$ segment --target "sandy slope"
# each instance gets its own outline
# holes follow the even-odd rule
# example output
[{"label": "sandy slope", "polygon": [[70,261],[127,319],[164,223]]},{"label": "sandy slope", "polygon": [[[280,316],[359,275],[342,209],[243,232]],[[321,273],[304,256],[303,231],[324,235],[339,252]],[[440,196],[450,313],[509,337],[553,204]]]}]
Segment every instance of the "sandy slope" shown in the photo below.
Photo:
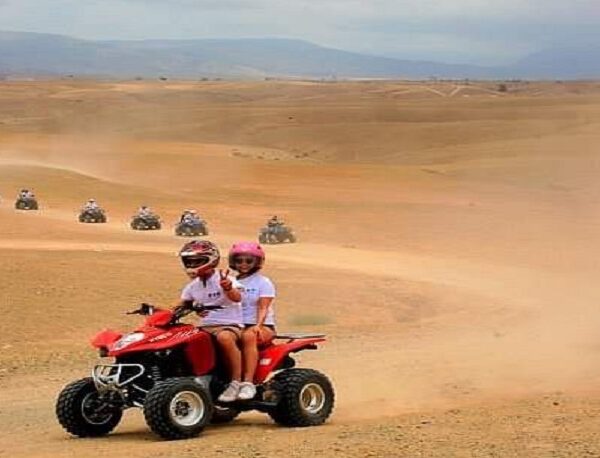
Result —
[{"label": "sandy slope", "polygon": [[[498,94],[493,86],[408,83],[263,83],[133,83],[51,82],[0,84],[0,243],[3,323],[0,338],[0,456],[69,456],[76,455],[182,456],[272,456],[276,454],[336,456],[578,456],[600,453],[597,431],[599,364],[597,261],[600,250],[600,208],[597,151],[600,140],[600,88],[596,83],[515,85],[508,94]],[[175,253],[182,242],[172,235],[171,225],[184,207],[197,207],[208,221],[212,238],[223,247],[240,238],[253,238],[266,217],[275,212],[291,222],[301,239],[297,245],[268,247],[268,271],[279,287],[278,312],[282,329],[323,330],[331,336],[323,351],[301,355],[302,362],[331,374],[340,397],[330,425],[309,430],[282,430],[260,415],[246,415],[231,426],[210,429],[203,438],[178,444],[156,442],[133,411],[114,436],[95,441],[70,440],[55,423],[52,410],[55,394],[65,382],[85,374],[95,358],[86,341],[103,326],[127,328],[134,322],[121,313],[143,300],[169,305],[184,281]],[[127,228],[128,217],[141,202],[153,205],[167,223],[160,233],[134,233]],[[91,195],[108,208],[109,223],[100,227],[76,224],[76,208]],[[43,207],[36,215],[13,211],[11,199],[19,186],[33,186]]]}]

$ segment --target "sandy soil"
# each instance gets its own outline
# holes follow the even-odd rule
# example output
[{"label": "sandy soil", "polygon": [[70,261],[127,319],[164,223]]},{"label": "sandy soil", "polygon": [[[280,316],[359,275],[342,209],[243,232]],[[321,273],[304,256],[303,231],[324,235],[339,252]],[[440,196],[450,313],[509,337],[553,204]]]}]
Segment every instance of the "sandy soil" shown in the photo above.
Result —
[{"label": "sandy soil", "polygon": [[[600,456],[600,360],[598,268],[600,256],[600,161],[600,83],[515,83],[503,94],[492,84],[360,82],[352,83],[54,82],[0,83],[0,311],[0,456],[277,456],[404,456],[409,457]],[[244,414],[231,425],[210,428],[198,439],[175,443],[160,442],[146,429],[139,412],[129,412],[114,435],[96,440],[71,439],[54,420],[54,396],[66,382],[87,374],[96,357],[87,342],[102,327],[129,329],[136,321],[121,313],[142,301],[171,304],[185,280],[175,255],[182,241],[173,235],[172,225],[185,207],[196,207],[208,221],[212,239],[224,248],[237,239],[253,239],[268,215],[280,214],[297,230],[299,244],[267,247],[267,272],[279,286],[277,309],[281,330],[325,331],[331,339],[320,351],[300,355],[301,363],[330,374],[339,395],[332,421],[320,428],[285,430],[259,414]],[[141,203],[151,204],[166,221],[163,232],[135,234],[126,223]],[[108,225],[83,225],[76,222],[77,208],[91,196],[108,209]],[[38,213],[16,212],[11,206],[18,187],[31,186],[41,199]]]}]

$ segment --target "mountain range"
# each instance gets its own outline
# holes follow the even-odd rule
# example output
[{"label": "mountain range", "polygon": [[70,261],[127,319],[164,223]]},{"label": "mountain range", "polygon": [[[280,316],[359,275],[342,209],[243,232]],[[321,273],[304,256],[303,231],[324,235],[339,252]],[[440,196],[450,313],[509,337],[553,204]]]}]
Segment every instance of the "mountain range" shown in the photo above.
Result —
[{"label": "mountain range", "polygon": [[548,49],[532,54],[509,66],[491,67],[398,59],[363,54],[324,47],[306,41],[291,39],[203,39],[181,40],[126,40],[96,41],[79,39],[60,35],[23,32],[0,32],[0,75],[67,75],[129,78],[138,77],[211,78],[215,77],[260,79],[268,77],[299,78],[461,78],[485,79],[508,78],[573,79],[591,79],[600,77],[600,45]]}]

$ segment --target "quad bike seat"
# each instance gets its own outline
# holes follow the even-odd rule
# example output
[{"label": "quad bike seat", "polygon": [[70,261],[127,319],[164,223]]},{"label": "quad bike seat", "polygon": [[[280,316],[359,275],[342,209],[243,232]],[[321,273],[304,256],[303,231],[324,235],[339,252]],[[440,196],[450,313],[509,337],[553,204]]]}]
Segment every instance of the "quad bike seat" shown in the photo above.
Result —
[{"label": "quad bike seat", "polygon": [[[288,344],[298,340],[309,339],[321,339],[325,337],[325,334],[296,333],[285,333],[283,334],[278,334],[274,336],[273,340],[267,343],[259,343],[258,347],[260,351],[262,351],[275,346]],[[275,343],[276,340],[288,340],[283,344]]]}]

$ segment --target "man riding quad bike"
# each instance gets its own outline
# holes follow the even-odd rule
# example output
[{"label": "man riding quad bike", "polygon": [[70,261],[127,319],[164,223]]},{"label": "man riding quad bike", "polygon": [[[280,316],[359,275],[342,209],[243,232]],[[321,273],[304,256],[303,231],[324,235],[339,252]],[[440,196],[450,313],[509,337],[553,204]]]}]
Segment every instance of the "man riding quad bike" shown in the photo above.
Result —
[{"label": "man riding quad bike", "polygon": [[175,228],[175,234],[179,236],[204,236],[208,235],[207,223],[199,216],[195,210],[185,210]]},{"label": "man riding quad bike", "polygon": [[22,189],[17,197],[15,204],[15,208],[19,210],[38,210],[39,206],[36,198],[33,192],[27,189]]},{"label": "man riding quad bike", "polygon": [[150,208],[146,206],[142,206],[138,209],[138,213],[132,217],[130,225],[133,230],[157,230],[161,229],[162,225],[161,221],[159,216],[152,212]]},{"label": "man riding quad bike", "polygon": [[83,206],[79,215],[79,222],[84,223],[106,223],[107,221],[106,215],[104,211],[97,203],[94,199],[89,199],[84,206]]},{"label": "man riding quad bike", "polygon": [[286,242],[295,243],[297,239],[293,231],[290,227],[285,226],[285,223],[275,215],[270,219],[268,221],[266,226],[260,229],[259,235],[258,237],[259,243],[266,244],[277,244]]},{"label": "man riding quad bike", "polygon": [[124,334],[110,330],[101,331],[92,341],[102,357],[112,357],[115,361],[96,365],[91,376],[72,382],[61,391],[56,402],[56,414],[61,425],[71,434],[82,437],[102,436],[112,431],[120,421],[124,410],[133,407],[142,409],[147,424],[154,433],[165,439],[182,439],[197,436],[207,424],[232,421],[241,411],[256,410],[267,413],[278,424],[290,427],[314,426],[322,424],[332,412],[334,401],[333,387],[326,376],[314,369],[294,368],[295,362],[291,354],[303,350],[314,349],[326,339],[323,335],[278,335],[274,342],[260,349],[259,364],[255,377],[257,392],[253,399],[223,403],[217,399],[228,383],[225,366],[221,359],[213,336],[203,329],[179,321],[190,313],[203,314],[218,306],[204,306],[188,301],[174,310],[164,310],[145,304],[130,313],[146,316],[145,323],[133,332]]}]

